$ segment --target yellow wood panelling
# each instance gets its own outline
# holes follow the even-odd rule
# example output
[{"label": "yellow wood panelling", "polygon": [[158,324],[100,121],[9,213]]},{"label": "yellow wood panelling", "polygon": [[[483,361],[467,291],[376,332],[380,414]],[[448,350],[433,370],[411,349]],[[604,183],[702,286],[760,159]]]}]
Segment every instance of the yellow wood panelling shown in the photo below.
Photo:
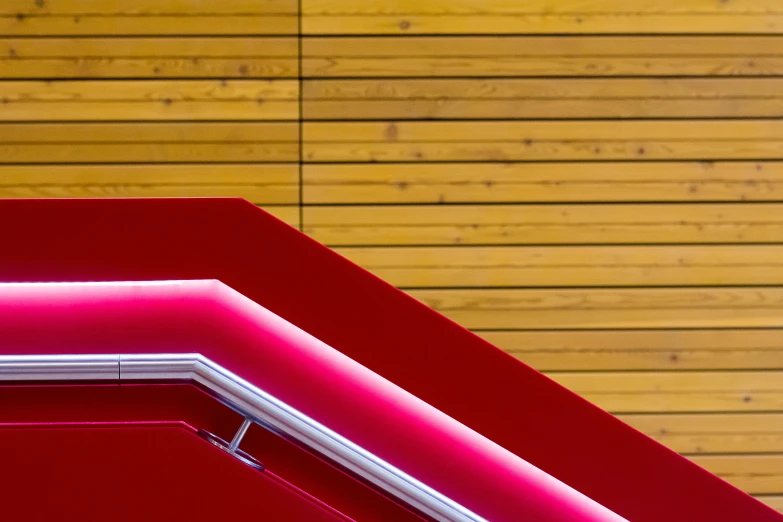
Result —
[{"label": "yellow wood panelling", "polygon": [[258,3],[233,0],[204,0],[197,3],[185,0],[117,0],[10,0],[0,3],[0,197],[134,197],[219,196],[242,197],[260,205],[294,226],[299,227],[299,160],[298,4],[297,0],[266,0]]}]

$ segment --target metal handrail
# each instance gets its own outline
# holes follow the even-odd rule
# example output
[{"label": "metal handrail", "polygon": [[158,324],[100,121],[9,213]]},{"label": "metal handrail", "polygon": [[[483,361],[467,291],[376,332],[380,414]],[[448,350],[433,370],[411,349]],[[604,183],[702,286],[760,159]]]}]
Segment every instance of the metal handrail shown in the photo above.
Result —
[{"label": "metal handrail", "polygon": [[111,381],[181,381],[192,382],[203,388],[219,401],[259,425],[296,442],[344,467],[389,494],[439,521],[478,522],[485,519],[301,412],[196,352],[184,354],[135,354],[0,356],[0,381],[48,382],[73,380],[102,382]]}]

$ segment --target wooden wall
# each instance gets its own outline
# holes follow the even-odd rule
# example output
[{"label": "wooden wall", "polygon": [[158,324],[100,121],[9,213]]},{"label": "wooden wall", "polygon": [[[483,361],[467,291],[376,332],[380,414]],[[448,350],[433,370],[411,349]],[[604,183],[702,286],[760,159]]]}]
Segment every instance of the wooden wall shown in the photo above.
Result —
[{"label": "wooden wall", "polygon": [[71,0],[3,0],[0,9],[0,197],[183,196],[238,195],[255,202],[674,449],[783,511],[783,119],[783,6],[772,0],[300,0]]}]

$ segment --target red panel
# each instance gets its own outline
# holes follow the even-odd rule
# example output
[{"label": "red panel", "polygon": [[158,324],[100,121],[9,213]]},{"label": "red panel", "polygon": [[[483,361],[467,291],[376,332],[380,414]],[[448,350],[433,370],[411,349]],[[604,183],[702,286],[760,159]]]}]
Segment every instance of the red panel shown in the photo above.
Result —
[{"label": "red panel", "polygon": [[247,520],[248,516],[266,520],[336,521],[348,519],[302,496],[273,474],[256,471],[221,451],[182,426],[146,426],[0,429],[0,457],[4,476],[13,478],[13,488],[0,491],[2,519],[17,522],[66,520],[92,521],[187,520]]},{"label": "red panel", "polygon": [[249,204],[239,200],[42,200],[38,201],[5,201],[0,204],[0,222],[4,224],[0,278],[9,281],[200,279],[217,278],[383,376],[634,522],[711,520],[717,522],[782,520],[780,515],[632,429],[470,333]]},{"label": "red panel", "polygon": [[[5,441],[5,431],[26,424],[72,425],[76,423],[123,424],[147,425],[151,423],[179,424],[208,430],[226,439],[231,438],[241,422],[241,416],[225,407],[193,386],[187,385],[33,385],[27,386],[0,386],[0,445]],[[253,426],[242,441],[241,448],[258,458],[266,467],[267,472],[280,477],[354,520],[401,521],[416,521],[420,518],[296,446],[257,426]],[[54,436],[49,443],[59,454],[68,451]],[[16,496],[18,487],[14,480],[1,486],[7,491],[10,486]],[[144,447],[130,446],[131,453],[144,451]],[[154,475],[157,468],[153,466],[147,469],[147,474]],[[50,462],[60,467],[62,461],[57,457]],[[215,520],[198,516],[190,520]],[[2,514],[2,520],[16,520]],[[4,469],[1,477],[14,477],[5,473]],[[245,518],[254,511],[244,512]],[[0,463],[6,464],[0,453]],[[0,489],[0,500],[5,498]]]}]

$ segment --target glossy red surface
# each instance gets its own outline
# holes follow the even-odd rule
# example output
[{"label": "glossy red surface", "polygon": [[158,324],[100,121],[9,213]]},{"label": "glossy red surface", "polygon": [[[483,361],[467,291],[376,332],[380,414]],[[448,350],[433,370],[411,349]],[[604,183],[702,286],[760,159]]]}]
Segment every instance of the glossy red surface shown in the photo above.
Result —
[{"label": "glossy red surface", "polygon": [[197,436],[192,430],[180,424],[162,424],[153,426],[115,426],[45,427],[0,429],[0,459],[4,481],[13,478],[13,489],[4,483],[2,494],[2,519],[17,522],[68,520],[90,521],[189,520],[245,520],[251,517],[268,520],[341,521],[351,520],[303,496],[272,473],[255,471]]},{"label": "glossy red surface", "polygon": [[634,522],[690,521],[782,520],[778,514],[622,423],[448,320],[246,202],[235,200],[60,200],[10,201],[0,202],[0,223],[4,223],[0,278],[5,281],[134,280],[213,278],[220,280],[439,409]]},{"label": "glossy red surface", "polygon": [[401,389],[216,280],[157,283],[3,285],[0,294],[0,337],[3,351],[16,354],[77,353],[142,353],[197,352],[244,378],[487,519],[495,521],[535,520],[542,522],[590,521],[595,522],[621,522],[621,518]]},{"label": "glossy red surface", "polygon": [[[120,427],[147,426],[159,424],[186,426],[205,429],[225,439],[230,439],[241,422],[242,417],[191,385],[155,384],[150,385],[48,385],[0,386],[0,445],[5,439],[5,430],[36,424],[39,428],[86,427],[96,424]],[[296,446],[257,426],[252,426],[242,441],[241,448],[259,459],[266,467],[267,472],[298,488],[353,520],[402,521],[416,521],[420,518]],[[35,502],[42,490],[36,489],[19,491],[14,482],[4,484],[5,477],[12,481],[12,476],[0,474],[1,492],[13,491],[15,496],[27,498],[28,502]],[[132,480],[122,484],[122,469],[116,469],[115,485],[123,488],[130,494],[137,490]],[[69,490],[82,490],[80,482],[65,481],[57,486],[58,493],[65,496]],[[202,477],[217,477],[222,468],[213,468],[205,460],[199,472]],[[131,443],[123,448],[127,456],[146,452],[145,446]],[[60,446],[56,435],[48,441],[52,451],[68,449]],[[3,520],[24,520],[16,517],[15,512],[3,511]],[[85,457],[84,465],[92,466],[91,458],[100,458],[100,454]],[[129,515],[127,519],[114,516],[111,520],[140,520]],[[68,463],[55,459],[58,466]],[[191,520],[203,520],[195,515]],[[154,473],[154,465],[147,472]],[[169,503],[172,499],[159,499]],[[143,520],[158,520],[154,517]],[[164,510],[174,508],[167,505]]]}]

